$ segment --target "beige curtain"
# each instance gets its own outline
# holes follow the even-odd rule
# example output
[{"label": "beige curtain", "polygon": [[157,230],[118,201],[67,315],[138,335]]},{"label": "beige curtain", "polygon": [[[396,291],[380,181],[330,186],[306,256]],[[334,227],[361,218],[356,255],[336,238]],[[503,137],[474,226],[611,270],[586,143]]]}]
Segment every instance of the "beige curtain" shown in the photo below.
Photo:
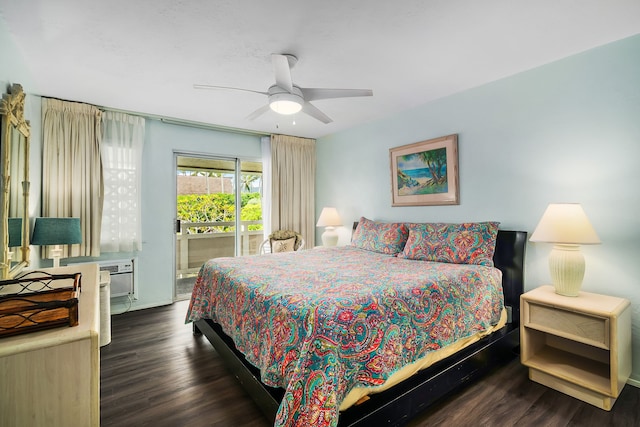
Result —
[{"label": "beige curtain", "polygon": [[282,135],[271,135],[271,142],[272,191],[271,198],[271,230],[288,229],[300,232],[305,240],[305,248],[313,248],[315,244],[315,181],[316,161],[315,140]]},{"label": "beige curtain", "polygon": [[[103,200],[103,182],[100,156],[101,124],[101,111],[94,106],[46,98],[42,98],[43,167],[42,178],[43,207],[42,217],[73,217],[80,218],[82,230],[82,244],[63,247],[63,257],[84,256],[100,256],[100,234]],[[46,252],[43,257],[49,257]]]}]

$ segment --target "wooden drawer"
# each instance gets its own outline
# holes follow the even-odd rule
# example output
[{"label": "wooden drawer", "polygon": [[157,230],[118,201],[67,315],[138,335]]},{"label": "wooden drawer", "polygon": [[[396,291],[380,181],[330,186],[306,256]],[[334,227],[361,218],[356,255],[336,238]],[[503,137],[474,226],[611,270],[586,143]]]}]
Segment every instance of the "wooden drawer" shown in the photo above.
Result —
[{"label": "wooden drawer", "polygon": [[609,328],[609,319],[595,316],[583,313],[579,313],[565,310],[532,302],[528,302],[528,318],[525,318],[525,326],[543,331],[574,340],[580,342],[602,348],[609,349],[610,345]]}]

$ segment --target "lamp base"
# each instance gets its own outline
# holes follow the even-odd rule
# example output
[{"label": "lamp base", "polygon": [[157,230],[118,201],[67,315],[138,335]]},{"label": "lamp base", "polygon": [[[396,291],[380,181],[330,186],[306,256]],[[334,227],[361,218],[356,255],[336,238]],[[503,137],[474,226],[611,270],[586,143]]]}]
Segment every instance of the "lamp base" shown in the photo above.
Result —
[{"label": "lamp base", "polygon": [[60,267],[60,261],[62,253],[62,249],[60,245],[55,245],[55,247],[54,248],[50,250],[51,256],[53,260],[53,267],[55,268]]},{"label": "lamp base", "polygon": [[337,246],[339,235],[335,232],[335,228],[331,226],[327,226],[324,233],[323,233],[321,237],[322,237],[323,246],[328,247],[333,246]]},{"label": "lamp base", "polygon": [[578,245],[555,244],[549,256],[549,265],[552,283],[554,285],[556,293],[565,296],[575,297],[579,295],[580,290],[584,275],[585,265],[584,257]]}]

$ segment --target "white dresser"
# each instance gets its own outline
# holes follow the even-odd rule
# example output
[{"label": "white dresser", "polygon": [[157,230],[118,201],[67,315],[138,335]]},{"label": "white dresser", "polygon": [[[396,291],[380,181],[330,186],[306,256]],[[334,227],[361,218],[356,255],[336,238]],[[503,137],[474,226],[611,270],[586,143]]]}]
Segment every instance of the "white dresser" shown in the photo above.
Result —
[{"label": "white dresser", "polygon": [[0,426],[54,426],[77,427],[100,426],[100,369],[99,342],[100,320],[99,287],[99,269],[97,264],[83,264],[66,267],[42,269],[51,273],[82,273],[81,288],[78,307],[79,313],[79,324],[74,327],[62,327],[10,337],[0,338]]}]

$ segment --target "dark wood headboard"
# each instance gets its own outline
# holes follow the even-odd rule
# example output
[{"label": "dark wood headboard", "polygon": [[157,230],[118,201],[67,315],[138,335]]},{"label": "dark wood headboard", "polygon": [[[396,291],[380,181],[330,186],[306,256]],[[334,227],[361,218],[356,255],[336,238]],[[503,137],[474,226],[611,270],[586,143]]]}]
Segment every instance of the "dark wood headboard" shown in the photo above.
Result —
[{"label": "dark wood headboard", "polygon": [[519,324],[520,316],[520,296],[524,291],[524,264],[527,235],[527,231],[521,231],[499,230],[497,235],[496,246],[493,259],[495,267],[501,270],[503,274],[502,283],[506,307],[511,307],[512,323]]},{"label": "dark wood headboard", "polygon": [[[510,307],[512,323],[519,324],[520,314],[520,296],[524,291],[524,262],[527,236],[527,232],[523,231],[499,230],[496,241],[496,246],[493,259],[495,267],[501,270],[503,274],[502,282],[505,301],[505,307]],[[354,222],[353,227],[353,231],[355,232],[358,222]]]}]

